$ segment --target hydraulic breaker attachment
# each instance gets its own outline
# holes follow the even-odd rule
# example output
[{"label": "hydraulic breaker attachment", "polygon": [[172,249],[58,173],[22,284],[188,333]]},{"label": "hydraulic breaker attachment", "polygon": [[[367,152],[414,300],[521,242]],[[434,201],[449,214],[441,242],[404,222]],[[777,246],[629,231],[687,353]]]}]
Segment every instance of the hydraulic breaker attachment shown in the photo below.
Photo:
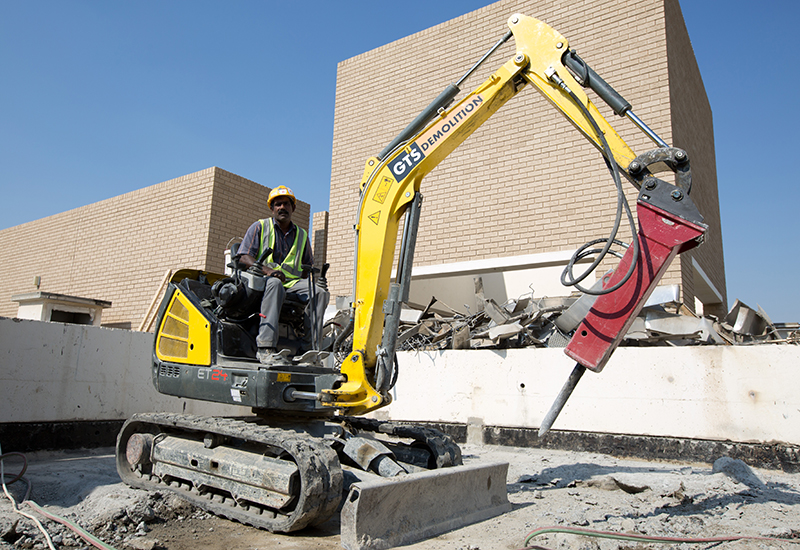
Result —
[{"label": "hydraulic breaker attachment", "polygon": [[[646,179],[636,205],[639,223],[638,240],[641,251],[631,276],[617,291],[600,296],[577,329],[565,352],[569,356],[585,367],[599,373],[625,335],[647,299],[676,255],[697,246],[701,241],[707,227],[687,195],[680,188],[654,178]],[[629,247],[606,286],[611,286],[617,283],[629,269],[632,261],[632,247]],[[678,203],[682,203],[678,213],[675,207]],[[697,215],[689,215],[692,209]]]},{"label": "hydraulic breaker attachment", "polygon": [[[603,288],[608,289],[622,283],[617,290],[599,296],[573,335],[565,350],[566,354],[578,362],[542,422],[538,433],[540,438],[547,433],[586,370],[600,372],[623,339],[643,306],[676,256],[701,244],[708,227],[688,194],[691,188],[691,174],[687,154],[681,149],[662,147],[639,156],[628,166],[628,174],[640,189],[637,205],[639,228],[637,235],[639,254],[633,246],[629,246],[616,270],[603,280]],[[676,186],[653,176],[648,168],[664,164],[675,173]],[[629,272],[629,278],[621,283]]]},{"label": "hydraulic breaker attachment", "polygon": [[348,550],[380,550],[409,544],[496,516],[511,510],[506,488],[507,463],[494,463],[451,467],[389,478],[357,482],[351,486],[341,512],[341,544]]}]

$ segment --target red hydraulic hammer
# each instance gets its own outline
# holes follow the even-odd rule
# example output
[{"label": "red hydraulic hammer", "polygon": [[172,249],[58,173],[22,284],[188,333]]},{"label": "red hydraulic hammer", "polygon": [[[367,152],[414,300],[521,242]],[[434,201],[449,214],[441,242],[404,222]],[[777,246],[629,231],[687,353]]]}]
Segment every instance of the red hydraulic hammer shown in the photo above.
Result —
[{"label": "red hydraulic hammer", "polygon": [[[600,296],[576,330],[564,352],[586,368],[596,372],[600,372],[633,323],[636,317],[676,255],[697,246],[706,230],[706,225],[686,221],[660,208],[639,200],[636,205],[639,224],[638,238],[640,247],[640,254],[632,275],[617,291]],[[629,269],[632,259],[632,246],[628,248],[619,265],[605,286],[611,286],[617,283]]]},{"label": "red hydraulic hammer", "polygon": [[[637,204],[639,253],[630,277],[615,291],[599,296],[585,318],[577,328],[565,350],[566,354],[577,361],[576,366],[542,422],[538,436],[544,435],[550,428],[586,369],[600,372],[624,337],[644,304],[677,254],[694,248],[702,242],[707,226],[688,194],[691,187],[691,177],[685,152],[672,148],[661,148],[637,158],[638,168],[632,175],[641,186]],[[633,247],[629,246],[617,268],[604,284],[603,288],[610,288],[622,281],[630,269],[634,258]],[[678,187],[654,177],[643,167],[662,161],[676,172]]]}]

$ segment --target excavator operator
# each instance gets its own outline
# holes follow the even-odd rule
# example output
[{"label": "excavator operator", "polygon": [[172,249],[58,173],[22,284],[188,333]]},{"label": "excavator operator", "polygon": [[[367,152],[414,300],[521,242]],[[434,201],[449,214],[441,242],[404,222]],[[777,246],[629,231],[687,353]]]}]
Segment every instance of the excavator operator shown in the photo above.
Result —
[{"label": "excavator operator", "polygon": [[[313,257],[307,231],[292,223],[292,215],[296,208],[296,199],[291,189],[285,186],[278,186],[271,191],[266,203],[272,213],[272,217],[256,221],[248,229],[239,248],[240,264],[247,269],[254,265],[266,249],[273,249],[263,261],[261,270],[267,278],[261,305],[261,315],[256,343],[258,348],[257,357],[262,364],[270,366],[286,360],[278,353],[278,324],[281,308],[287,295],[294,294],[304,303],[308,303],[304,323],[305,333],[300,345],[299,355],[312,349],[311,317],[308,313],[309,306],[315,308],[316,332],[320,331],[324,313],[329,301],[329,292],[317,283],[312,294],[311,287],[312,281],[307,268],[313,265]],[[310,303],[313,295],[314,303]]]}]

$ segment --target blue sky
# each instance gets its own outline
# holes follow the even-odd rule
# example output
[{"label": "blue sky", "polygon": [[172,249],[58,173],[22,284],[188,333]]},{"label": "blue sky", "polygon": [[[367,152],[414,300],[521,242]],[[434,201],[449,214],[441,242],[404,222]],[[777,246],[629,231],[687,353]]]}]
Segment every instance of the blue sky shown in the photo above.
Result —
[{"label": "blue sky", "polygon": [[[314,211],[327,210],[337,62],[489,4],[486,0],[314,1],[307,2],[178,0],[121,2],[66,0],[0,0],[0,229],[44,217],[216,165],[266,185],[286,184],[300,189]],[[737,298],[754,308],[759,303],[774,321],[800,321],[800,293],[793,284],[798,272],[798,175],[783,162],[798,155],[796,99],[800,82],[794,53],[800,3],[793,1],[683,0],[682,8],[714,114],[718,174],[729,304]],[[391,86],[376,73],[375,86]]]}]

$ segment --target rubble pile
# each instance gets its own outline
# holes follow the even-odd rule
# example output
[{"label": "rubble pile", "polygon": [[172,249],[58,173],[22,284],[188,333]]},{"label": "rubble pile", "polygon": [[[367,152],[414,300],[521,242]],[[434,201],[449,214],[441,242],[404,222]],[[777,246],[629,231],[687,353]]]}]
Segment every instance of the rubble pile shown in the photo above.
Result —
[{"label": "rubble pile", "polygon": [[[595,297],[579,293],[563,297],[535,297],[531,294],[499,304],[493,300],[478,296],[480,311],[468,314],[459,313],[434,297],[426,307],[406,305],[402,312],[397,344],[398,351],[461,349],[495,349],[537,347],[565,347],[574,331],[591,307]],[[670,285],[657,288],[633,323],[623,342],[624,346],[741,345],[780,343],[800,343],[800,323],[773,323],[761,308],[754,310],[738,300],[722,320],[713,316],[697,316],[680,303],[678,285]]]}]

